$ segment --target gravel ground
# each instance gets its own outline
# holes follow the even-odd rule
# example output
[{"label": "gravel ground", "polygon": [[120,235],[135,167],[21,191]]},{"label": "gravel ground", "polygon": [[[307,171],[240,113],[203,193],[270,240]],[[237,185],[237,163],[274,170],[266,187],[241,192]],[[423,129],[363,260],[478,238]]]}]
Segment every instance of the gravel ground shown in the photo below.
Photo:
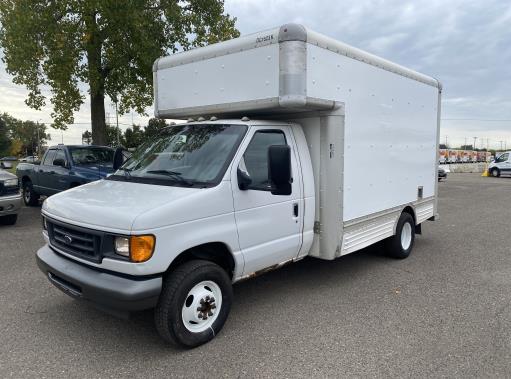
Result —
[{"label": "gravel ground", "polygon": [[23,208],[17,226],[0,228],[0,328],[0,377],[157,377],[161,376],[190,377],[352,377],[511,377],[511,245],[510,220],[511,179],[483,178],[476,174],[453,174],[440,184],[440,221],[423,225],[423,235],[417,238],[414,253],[407,260],[393,260],[382,256],[380,247],[376,246],[331,262],[308,259],[235,286],[235,299],[231,314],[221,334],[208,344],[190,351],[176,350],[165,345],[155,333],[152,311],[135,314],[130,320],[117,319],[71,299],[53,287],[36,267],[34,253],[43,243],[40,231],[40,208]]}]

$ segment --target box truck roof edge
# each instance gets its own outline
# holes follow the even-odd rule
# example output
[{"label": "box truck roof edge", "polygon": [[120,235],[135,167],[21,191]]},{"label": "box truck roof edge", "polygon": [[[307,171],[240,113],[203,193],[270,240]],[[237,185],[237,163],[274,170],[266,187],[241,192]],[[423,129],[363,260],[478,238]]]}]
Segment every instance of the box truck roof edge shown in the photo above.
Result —
[{"label": "box truck roof edge", "polygon": [[[289,23],[282,26],[251,34],[234,39],[158,58],[153,65],[155,108],[155,117],[166,118],[186,118],[200,115],[204,116],[213,115],[232,115],[242,112],[249,114],[257,114],[264,110],[282,107],[299,107],[308,106],[311,110],[332,109],[334,105],[332,99],[318,99],[306,98],[306,89],[303,83],[307,65],[305,54],[306,45],[313,45],[362,62],[407,78],[412,79],[437,88],[441,93],[442,85],[438,80],[395,63],[311,30],[299,24]],[[193,109],[160,109],[158,102],[158,72],[166,69],[259,48],[285,42],[300,42],[305,45],[304,50],[294,46],[286,52],[280,52],[280,75],[279,80],[281,84],[279,98],[261,99],[247,103],[234,104],[230,103],[211,105],[207,107],[193,107]],[[286,93],[283,87],[287,87],[292,90]],[[286,103],[286,98],[295,100]]]}]

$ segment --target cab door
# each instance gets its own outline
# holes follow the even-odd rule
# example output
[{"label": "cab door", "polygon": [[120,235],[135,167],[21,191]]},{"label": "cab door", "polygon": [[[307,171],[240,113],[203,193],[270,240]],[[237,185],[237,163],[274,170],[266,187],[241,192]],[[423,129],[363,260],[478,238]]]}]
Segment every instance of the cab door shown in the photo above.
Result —
[{"label": "cab door", "polygon": [[[302,241],[303,211],[302,180],[300,168],[298,163],[295,142],[289,126],[272,126],[270,127],[252,127],[234,161],[231,172],[231,177],[235,215],[240,246],[245,260],[244,275],[252,273],[295,258],[299,251]],[[291,168],[292,172],[291,195],[274,195],[271,191],[271,185],[268,174],[268,148],[273,145],[289,145],[291,152]],[[246,189],[240,189],[238,181],[238,168],[250,177],[251,182]]]}]

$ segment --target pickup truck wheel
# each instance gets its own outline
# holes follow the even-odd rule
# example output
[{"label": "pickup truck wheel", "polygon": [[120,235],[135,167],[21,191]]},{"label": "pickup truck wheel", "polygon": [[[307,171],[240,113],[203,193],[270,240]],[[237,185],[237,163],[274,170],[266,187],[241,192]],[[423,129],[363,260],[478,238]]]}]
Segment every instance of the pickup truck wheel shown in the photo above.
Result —
[{"label": "pickup truck wheel", "polygon": [[492,168],[490,172],[491,176],[494,177],[500,177],[500,170],[497,168]]},{"label": "pickup truck wheel", "polygon": [[38,205],[40,195],[34,191],[33,187],[32,182],[28,181],[23,184],[23,197],[25,205],[30,206],[34,206]]},{"label": "pickup truck wheel", "polygon": [[179,266],[167,275],[164,281],[162,291],[155,312],[155,322],[158,333],[166,341],[176,346],[190,348],[204,344],[214,338],[221,330],[228,316],[232,301],[232,285],[227,273],[219,266],[211,262],[202,260],[193,260]]},{"label": "pickup truck wheel", "polygon": [[396,234],[385,241],[385,248],[387,255],[394,258],[403,259],[408,257],[413,249],[415,237],[415,229],[413,217],[409,213],[403,212],[398,221],[396,228]]},{"label": "pickup truck wheel", "polygon": [[17,214],[10,214],[12,215],[8,215],[0,217],[0,225],[14,225],[17,221]]}]

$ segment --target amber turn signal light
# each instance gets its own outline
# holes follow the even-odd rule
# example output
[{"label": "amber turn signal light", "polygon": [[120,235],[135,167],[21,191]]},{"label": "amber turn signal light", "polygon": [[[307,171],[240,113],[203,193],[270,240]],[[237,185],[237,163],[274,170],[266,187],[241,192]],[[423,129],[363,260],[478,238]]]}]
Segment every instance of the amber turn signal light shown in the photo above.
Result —
[{"label": "amber turn signal light", "polygon": [[130,260],[133,262],[144,262],[150,259],[154,251],[155,243],[155,237],[152,235],[143,235],[139,236],[130,236]]}]

